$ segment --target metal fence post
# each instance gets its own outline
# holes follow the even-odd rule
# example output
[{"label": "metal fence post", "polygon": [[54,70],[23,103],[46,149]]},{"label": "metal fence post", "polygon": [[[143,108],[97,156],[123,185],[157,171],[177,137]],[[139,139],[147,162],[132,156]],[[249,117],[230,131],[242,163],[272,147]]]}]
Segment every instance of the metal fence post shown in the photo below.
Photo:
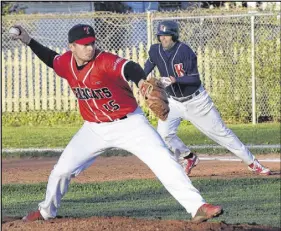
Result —
[{"label": "metal fence post", "polygon": [[[200,38],[199,47],[201,50],[201,55],[203,55],[203,57],[204,57],[205,53],[205,50],[203,44],[204,40],[203,42],[203,28],[204,18],[202,17],[200,17],[200,28],[199,26],[200,32]],[[205,85],[205,65],[203,64],[202,66],[202,70],[201,68],[202,72],[201,74],[202,76],[202,81]],[[204,58],[202,60],[203,63],[204,63]]]},{"label": "metal fence post", "polygon": [[152,15],[150,11],[147,11],[147,52],[152,44],[152,20],[151,15]]},{"label": "metal fence post", "polygon": [[255,69],[255,32],[254,28],[255,26],[254,22],[255,16],[251,16],[251,69],[252,87],[252,123],[255,124],[257,123],[256,114],[256,86]]}]

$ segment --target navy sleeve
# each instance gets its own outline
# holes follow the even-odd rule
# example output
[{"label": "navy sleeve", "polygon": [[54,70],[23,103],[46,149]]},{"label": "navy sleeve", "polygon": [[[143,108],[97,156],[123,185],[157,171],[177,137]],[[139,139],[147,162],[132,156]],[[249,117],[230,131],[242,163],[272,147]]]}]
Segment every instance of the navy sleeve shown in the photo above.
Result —
[{"label": "navy sleeve", "polygon": [[144,71],[146,76],[148,76],[152,70],[153,70],[156,65],[156,64],[153,63],[150,59],[151,58],[148,58],[144,66]]},{"label": "navy sleeve", "polygon": [[149,75],[152,70],[153,70],[156,65],[153,60],[153,58],[152,58],[155,52],[155,50],[156,44],[155,44],[151,45],[151,46],[148,53],[148,58],[144,66],[144,71],[147,77]]},{"label": "navy sleeve", "polygon": [[179,83],[191,85],[196,85],[196,86],[201,84],[201,81],[198,74],[197,76],[195,75],[193,76],[184,76],[177,78],[176,77],[176,82]]},{"label": "navy sleeve", "polygon": [[194,52],[190,52],[185,64],[187,68],[186,75],[176,78],[176,82],[179,83],[187,84],[192,85],[200,85],[201,83],[197,65],[197,58]]}]

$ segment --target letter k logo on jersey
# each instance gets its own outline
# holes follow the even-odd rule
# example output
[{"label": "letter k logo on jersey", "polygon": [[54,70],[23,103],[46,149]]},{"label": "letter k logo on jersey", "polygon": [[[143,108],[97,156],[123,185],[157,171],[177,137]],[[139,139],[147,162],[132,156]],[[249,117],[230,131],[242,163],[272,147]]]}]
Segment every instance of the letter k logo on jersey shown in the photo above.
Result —
[{"label": "letter k logo on jersey", "polygon": [[183,63],[178,63],[180,64],[174,64],[174,67],[176,72],[178,76],[179,77],[180,77],[184,76],[185,72],[183,68]]},{"label": "letter k logo on jersey", "polygon": [[86,34],[90,34],[89,27],[85,27],[83,28]]}]

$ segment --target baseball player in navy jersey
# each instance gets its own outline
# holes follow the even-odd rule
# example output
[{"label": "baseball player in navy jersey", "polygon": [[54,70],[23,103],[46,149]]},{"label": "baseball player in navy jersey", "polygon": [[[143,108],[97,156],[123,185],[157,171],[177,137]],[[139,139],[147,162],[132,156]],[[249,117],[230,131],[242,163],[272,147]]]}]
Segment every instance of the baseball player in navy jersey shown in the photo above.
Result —
[{"label": "baseball player in navy jersey", "polygon": [[87,168],[93,163],[95,158],[105,150],[113,147],[127,150],[135,155],[146,164],[155,174],[169,192],[192,216],[194,222],[201,222],[221,214],[223,209],[219,206],[207,204],[178,163],[155,129],[151,126],[138,105],[131,89],[127,81],[131,80],[140,88],[145,80],[145,74],[140,65],[108,52],[101,51],[96,46],[95,42],[96,38],[94,30],[90,25],[78,24],[71,28],[68,34],[69,51],[61,55],[49,49],[30,37],[21,26],[17,26],[21,32],[20,35],[13,35],[12,39],[18,39],[29,46],[36,55],[47,65],[55,71],[57,75],[66,80],[77,98],[81,115],[85,121],[82,127],[67,145],[53,169],[49,177],[46,193],[45,200],[40,203],[38,210],[31,212],[23,218],[24,221],[45,220],[56,217],[62,198],[67,191],[71,179]]},{"label": "baseball player in navy jersey", "polygon": [[157,130],[184,169],[187,174],[190,174],[191,169],[198,164],[199,160],[197,156],[187,147],[177,135],[177,130],[181,120],[188,120],[204,134],[219,144],[223,146],[240,158],[248,167],[252,171],[258,174],[271,175],[270,170],[262,166],[258,161],[238,138],[224,123],[212,100],[204,88],[201,82],[197,67],[197,57],[189,46],[179,41],[179,31],[177,23],[173,21],[164,21],[159,23],[157,31],[157,36],[159,43],[151,46],[149,52],[149,57],[145,64],[144,71],[147,77],[153,69],[157,67],[161,76],[160,80],[165,85],[168,96],[170,110],[167,121],[159,120]]}]

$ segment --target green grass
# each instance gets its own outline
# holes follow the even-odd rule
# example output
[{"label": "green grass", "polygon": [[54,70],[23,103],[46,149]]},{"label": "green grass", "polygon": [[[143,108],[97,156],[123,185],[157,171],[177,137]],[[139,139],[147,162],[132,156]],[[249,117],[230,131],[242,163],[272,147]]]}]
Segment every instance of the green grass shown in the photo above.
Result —
[{"label": "green grass", "polygon": [[[39,126],[35,127],[31,126],[23,126],[19,127],[2,127],[2,148],[24,148],[37,147],[35,148],[46,147],[50,148],[59,147],[65,147],[80,127],[61,126],[53,127],[47,127]],[[264,123],[266,124],[250,125],[252,124],[242,125],[229,125],[229,126],[244,144],[280,144],[280,124],[274,123]],[[217,144],[211,140],[200,132],[192,125],[181,125],[178,134],[181,139],[188,145],[213,144]]]},{"label": "green grass", "polygon": [[[280,124],[274,123],[269,123],[267,124],[260,124],[254,125],[250,124],[234,125],[227,125],[240,139],[243,143],[248,144],[280,144]],[[207,144],[216,144],[216,143],[200,132],[192,125],[187,126],[181,126],[179,130],[178,134],[185,143],[190,145]]]},{"label": "green grass", "polygon": [[[49,150],[51,151],[21,151],[8,152],[2,151],[2,158],[30,158],[49,157],[59,157],[62,153],[57,151],[53,151]],[[231,152],[225,149],[213,148],[204,148],[206,149],[200,148],[196,148],[195,151],[200,154],[204,154],[206,153],[209,155],[224,155],[227,153],[231,154]],[[107,150],[100,155],[104,157],[119,156],[129,156],[133,154],[125,150]],[[250,148],[251,153],[257,156],[262,154],[275,153],[279,153],[280,155],[280,148],[263,148],[265,149]]]},{"label": "green grass", "polygon": [[[58,216],[82,217],[99,216],[126,216],[149,219],[174,219],[185,220],[191,218],[175,199],[168,193],[158,181],[154,180],[131,180],[124,181],[82,184],[74,183],[70,186],[69,191],[62,201]],[[276,178],[245,178],[247,179],[220,180],[222,179],[213,180],[205,179],[193,181],[194,186],[199,189],[204,198],[210,203],[222,205],[225,211],[223,215],[213,220],[216,221],[223,221],[230,224],[245,223],[267,225],[275,227],[280,227],[280,179]],[[18,185],[11,184],[2,186],[2,216],[24,216],[29,210],[36,209],[38,204],[44,197],[46,184],[40,184]]]},{"label": "green grass", "polygon": [[[46,157],[59,157],[61,154],[61,152],[55,151],[31,151],[33,152],[27,151],[22,151],[6,152],[2,151],[2,158],[27,158]],[[119,156],[127,156],[132,155],[131,153],[125,150],[107,150],[100,155],[104,157]]]}]

